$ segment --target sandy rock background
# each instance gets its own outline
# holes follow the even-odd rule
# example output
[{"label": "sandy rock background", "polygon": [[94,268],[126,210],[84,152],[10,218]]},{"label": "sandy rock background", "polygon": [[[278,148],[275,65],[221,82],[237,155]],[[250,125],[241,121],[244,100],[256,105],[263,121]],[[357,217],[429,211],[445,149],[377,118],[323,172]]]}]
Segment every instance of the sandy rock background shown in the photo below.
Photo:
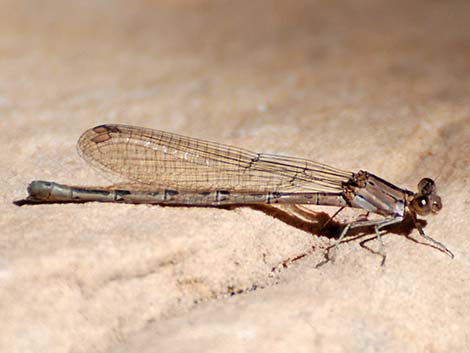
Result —
[{"label": "sandy rock background", "polygon": [[[470,350],[470,178],[470,7],[468,1],[144,1],[0,1],[0,161],[0,352],[378,352],[462,352]],[[425,233],[445,243],[456,254],[453,260],[432,246],[426,246],[413,226],[403,225],[384,236],[387,263],[381,268],[380,258],[360,245],[362,239],[343,243],[335,261],[316,268],[333,239],[306,231],[336,210],[323,208],[309,221],[297,219],[288,212],[253,208],[226,209],[95,204],[16,206],[11,202],[26,196],[26,185],[35,178],[81,185],[106,185],[110,182],[87,166],[75,153],[75,143],[82,131],[101,123],[124,123],[166,130],[254,150],[309,158],[351,171],[365,169],[412,191],[423,176],[435,178],[445,207],[439,215],[426,219]],[[311,254],[283,267],[282,263],[310,250]],[[338,215],[338,222],[348,221],[349,213]],[[365,245],[375,250],[378,243],[371,241]]]}]

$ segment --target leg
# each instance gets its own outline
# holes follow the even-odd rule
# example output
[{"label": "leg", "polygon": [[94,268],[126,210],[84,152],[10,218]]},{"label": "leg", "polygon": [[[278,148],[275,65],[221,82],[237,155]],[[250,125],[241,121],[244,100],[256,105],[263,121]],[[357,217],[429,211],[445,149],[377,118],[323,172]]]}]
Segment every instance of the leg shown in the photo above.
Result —
[{"label": "leg", "polygon": [[416,215],[412,214],[413,220],[415,225],[419,232],[422,237],[435,245],[446,253],[452,258],[454,258],[454,254],[443,244],[426,235],[424,231],[419,223],[416,218]]},{"label": "leg", "polygon": [[354,222],[350,223],[344,227],[337,241],[335,242],[334,249],[335,253],[338,249],[339,245],[348,232],[352,229],[357,228],[365,227],[374,226],[376,236],[379,243],[379,249],[378,253],[383,257],[382,266],[385,262],[386,255],[383,252],[383,244],[380,232],[382,228],[396,223],[400,223],[403,219],[403,217],[389,217],[391,218],[386,218],[382,220],[373,220]]},{"label": "leg", "polygon": [[332,221],[334,217],[338,215],[345,207],[340,207],[328,220],[328,221],[323,224],[321,229],[323,229]]}]

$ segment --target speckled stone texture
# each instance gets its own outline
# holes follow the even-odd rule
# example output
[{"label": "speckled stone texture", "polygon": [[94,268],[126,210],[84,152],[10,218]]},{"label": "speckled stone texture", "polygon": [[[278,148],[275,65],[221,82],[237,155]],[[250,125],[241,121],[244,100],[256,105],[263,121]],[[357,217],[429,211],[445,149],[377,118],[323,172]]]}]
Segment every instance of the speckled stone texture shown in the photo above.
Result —
[{"label": "speckled stone texture", "polygon": [[[0,1],[0,181],[0,352],[144,353],[149,352],[470,352],[470,26],[468,1],[129,1],[4,1]],[[95,204],[61,204],[17,207],[11,202],[26,196],[26,185],[35,178],[79,185],[107,185],[111,182],[88,166],[75,154],[75,142],[84,130],[101,123],[122,123],[145,126],[230,144],[256,151],[305,157],[348,170],[367,170],[411,191],[424,176],[435,178],[444,206],[440,214],[424,221],[426,233],[447,245],[455,254],[454,260],[424,242],[412,225],[403,225],[383,236],[387,262],[381,267],[374,240],[360,244],[374,234],[341,244],[335,261],[316,268],[333,239],[308,232],[334,212],[335,208],[316,208],[310,219],[295,218],[291,209],[236,208],[228,209]],[[336,218],[340,223],[365,214],[346,212]],[[307,251],[309,255],[287,263]]]}]

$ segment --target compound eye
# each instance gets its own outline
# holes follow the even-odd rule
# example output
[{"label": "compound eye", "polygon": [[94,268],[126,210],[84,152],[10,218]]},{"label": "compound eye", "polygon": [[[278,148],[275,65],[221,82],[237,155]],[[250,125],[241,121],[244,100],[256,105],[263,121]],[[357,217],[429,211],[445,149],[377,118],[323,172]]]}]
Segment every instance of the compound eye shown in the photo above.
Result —
[{"label": "compound eye", "polygon": [[435,195],[429,200],[431,204],[431,210],[434,214],[435,213],[439,212],[442,208],[442,204],[441,199],[439,196]]},{"label": "compound eye", "polygon": [[424,178],[419,182],[418,187],[418,191],[420,194],[429,195],[430,195],[436,192],[436,188],[435,183],[432,179],[428,178]]},{"label": "compound eye", "polygon": [[411,203],[411,208],[418,214],[423,216],[428,214],[431,212],[432,208],[430,201],[429,203],[429,198],[426,196],[421,196],[414,198],[412,202]]}]

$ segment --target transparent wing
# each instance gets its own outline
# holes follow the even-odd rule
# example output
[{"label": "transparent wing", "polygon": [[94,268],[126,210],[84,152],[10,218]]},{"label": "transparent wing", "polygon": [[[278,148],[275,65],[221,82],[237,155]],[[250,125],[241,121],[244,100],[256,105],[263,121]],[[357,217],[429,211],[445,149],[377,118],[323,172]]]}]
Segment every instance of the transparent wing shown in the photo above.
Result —
[{"label": "transparent wing", "polygon": [[88,163],[97,168],[114,174],[134,184],[138,183],[142,189],[171,188],[182,190],[207,191],[216,190],[288,192],[301,191],[312,191],[341,192],[343,183],[352,178],[352,173],[333,168],[326,165],[303,159],[252,152],[238,148],[152,129],[122,125],[101,125],[84,132],[79,139],[77,147],[79,153]]}]

